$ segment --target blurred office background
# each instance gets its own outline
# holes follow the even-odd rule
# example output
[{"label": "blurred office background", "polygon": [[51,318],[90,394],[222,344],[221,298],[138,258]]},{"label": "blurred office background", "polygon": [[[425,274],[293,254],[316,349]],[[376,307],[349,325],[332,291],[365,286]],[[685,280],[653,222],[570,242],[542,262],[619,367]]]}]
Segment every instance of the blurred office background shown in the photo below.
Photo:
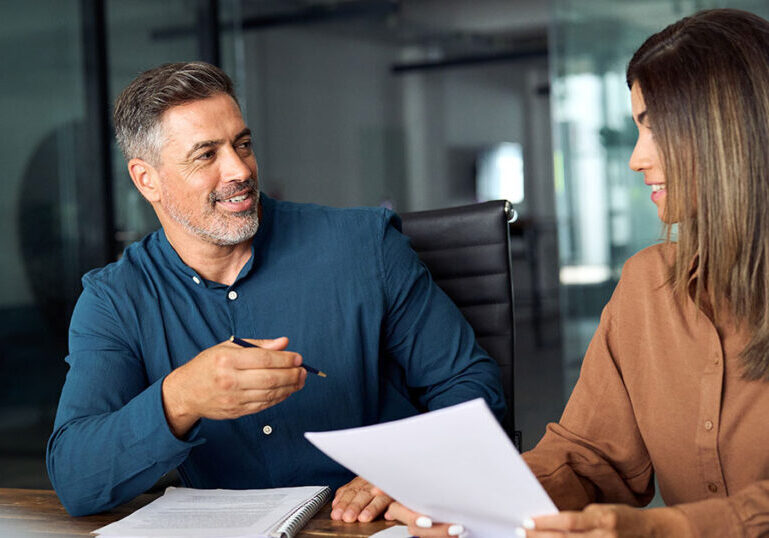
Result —
[{"label": "blurred office background", "polygon": [[402,211],[438,208],[500,197],[513,200],[521,218],[513,227],[517,346],[515,418],[526,449],[534,445],[548,421],[557,420],[577,376],[581,358],[628,256],[660,239],[660,226],[641,177],[626,167],[636,137],[623,72],[632,53],[647,36],[683,16],[708,7],[739,7],[769,17],[765,1],[645,0],[273,0],[37,0],[30,2],[2,0],[0,102],[4,135],[0,150],[6,192],[0,203],[0,487],[50,487],[44,468],[44,450],[66,368],[66,330],[84,272],[116,259],[126,245],[158,227],[153,212],[133,188],[111,134],[110,107],[116,95],[138,72],[165,62],[202,59],[221,65],[235,80],[246,119],[253,131],[262,188],[274,197],[339,206],[384,205]]}]

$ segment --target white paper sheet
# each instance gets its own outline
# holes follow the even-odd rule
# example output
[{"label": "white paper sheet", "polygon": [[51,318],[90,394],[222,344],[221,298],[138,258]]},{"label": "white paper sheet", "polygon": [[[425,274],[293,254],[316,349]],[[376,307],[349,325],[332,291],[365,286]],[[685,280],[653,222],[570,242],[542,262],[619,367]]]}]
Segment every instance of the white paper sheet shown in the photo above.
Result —
[{"label": "white paper sheet", "polygon": [[276,525],[325,488],[312,486],[255,490],[210,490],[169,487],[163,496],[121,520],[96,530],[94,534],[113,537],[173,537],[177,536],[194,537],[256,537],[269,535]]},{"label": "white paper sheet", "polygon": [[412,534],[408,531],[408,527],[404,525],[396,525],[387,528],[387,529],[372,534],[369,538],[411,538]]},{"label": "white paper sheet", "polygon": [[321,450],[341,464],[379,487],[411,509],[430,516],[433,520],[463,524],[470,535],[484,538],[509,537],[526,517],[554,513],[558,510],[529,469],[482,399],[477,400],[390,423],[332,432],[309,432],[304,435]]}]

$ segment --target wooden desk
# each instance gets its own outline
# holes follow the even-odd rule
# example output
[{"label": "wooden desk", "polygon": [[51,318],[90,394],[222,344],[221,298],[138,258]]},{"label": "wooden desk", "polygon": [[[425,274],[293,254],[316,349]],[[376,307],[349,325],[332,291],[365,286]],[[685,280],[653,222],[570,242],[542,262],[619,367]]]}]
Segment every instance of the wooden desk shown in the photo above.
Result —
[{"label": "wooden desk", "polygon": [[[52,490],[33,490],[0,488],[0,537],[15,538],[37,537],[42,538],[87,536],[94,530],[128,515],[157,498],[160,494],[145,494],[108,512],[91,516],[73,517],[68,515]],[[358,538],[366,537],[393,524],[382,520],[371,523],[359,523],[349,524],[330,520],[330,503],[313,518],[299,535],[303,538],[318,537],[335,537]]]}]

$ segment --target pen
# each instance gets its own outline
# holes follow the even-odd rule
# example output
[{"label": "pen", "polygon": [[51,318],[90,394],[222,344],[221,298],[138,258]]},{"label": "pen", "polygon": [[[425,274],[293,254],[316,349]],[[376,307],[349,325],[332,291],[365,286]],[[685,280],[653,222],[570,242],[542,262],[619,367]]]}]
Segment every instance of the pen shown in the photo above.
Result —
[{"label": "pen", "polygon": [[[255,348],[260,346],[248,342],[232,335],[229,339],[232,342],[242,347],[247,348]],[[302,364],[301,366],[310,373],[315,374],[321,377],[327,377],[327,374],[317,369],[306,364]]]}]

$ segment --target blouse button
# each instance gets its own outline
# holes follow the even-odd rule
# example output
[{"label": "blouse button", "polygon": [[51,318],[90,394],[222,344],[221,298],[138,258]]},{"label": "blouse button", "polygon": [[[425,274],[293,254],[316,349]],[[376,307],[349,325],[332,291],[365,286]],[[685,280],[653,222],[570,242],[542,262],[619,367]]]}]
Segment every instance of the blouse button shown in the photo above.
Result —
[{"label": "blouse button", "polygon": [[705,429],[708,431],[712,430],[713,428],[713,422],[709,420],[707,420],[704,425]]},{"label": "blouse button", "polygon": [[265,425],[263,428],[263,432],[265,435],[269,435],[271,434],[273,430],[271,426],[269,425]]},{"label": "blouse button", "polygon": [[237,292],[233,290],[230,290],[227,295],[229,299],[234,301],[238,296]]},{"label": "blouse button", "polygon": [[710,482],[707,486],[708,490],[712,493],[716,493],[718,490],[718,486],[714,483]]},{"label": "blouse button", "polygon": [[193,276],[192,279],[196,285],[201,283],[201,281],[197,276]]}]

